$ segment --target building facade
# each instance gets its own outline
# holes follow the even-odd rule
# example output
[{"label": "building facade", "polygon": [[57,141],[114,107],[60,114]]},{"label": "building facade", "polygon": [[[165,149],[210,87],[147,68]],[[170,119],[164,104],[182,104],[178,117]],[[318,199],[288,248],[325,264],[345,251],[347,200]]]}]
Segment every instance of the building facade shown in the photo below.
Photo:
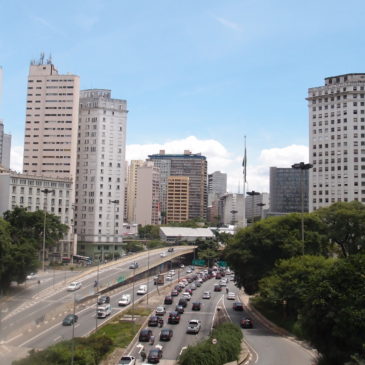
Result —
[{"label": "building facade", "polygon": [[136,215],[135,208],[136,210],[137,188],[137,172],[138,168],[144,165],[146,161],[140,160],[131,160],[130,164],[128,168],[128,185],[127,208],[127,222],[132,224],[136,222]]},{"label": "building facade", "polygon": [[168,176],[167,207],[167,213],[166,222],[168,223],[181,222],[186,222],[189,218],[189,177],[183,176]]},{"label": "building facade", "polygon": [[236,225],[243,220],[243,194],[238,194],[230,193],[221,196],[219,200],[218,207],[218,212],[220,223],[226,225]]},{"label": "building facade", "polygon": [[6,169],[10,169],[10,164],[11,144],[11,136],[10,134],[6,134],[4,130],[4,125],[1,119],[0,122],[0,165]]},{"label": "building facade", "polygon": [[245,212],[247,221],[251,222],[253,221],[260,220],[263,216],[264,209],[265,210],[269,210],[270,208],[269,195],[268,193],[261,193],[257,195],[250,195],[245,197]]},{"label": "building facade", "polygon": [[189,151],[184,151],[184,154],[167,154],[162,150],[159,154],[149,155],[149,160],[154,162],[155,166],[160,168],[160,194],[161,208],[162,212],[166,214],[167,210],[167,196],[168,176],[184,176],[189,177],[189,219],[206,219],[207,215],[207,162],[206,157],[200,154],[193,154]]},{"label": "building facade", "polygon": [[136,199],[136,206],[135,210],[136,218],[136,223],[143,226],[148,225],[156,225],[161,223],[161,216],[159,195],[160,191],[160,173],[159,168],[154,166],[153,162],[146,162],[144,165],[137,168],[137,176]]},{"label": "building facade", "polygon": [[125,100],[113,99],[110,90],[100,89],[92,89],[80,91],[80,104],[78,138],[75,210],[75,227],[79,240],[78,244],[80,254],[93,257],[104,258],[121,252],[124,202],[125,155],[127,112],[127,104]]},{"label": "building facade", "polygon": [[[309,170],[303,170],[291,168],[284,168],[270,167],[270,215],[285,213],[300,212],[302,211],[302,202],[303,204],[303,211],[308,212],[309,172]],[[266,209],[269,207],[263,207]]]},{"label": "building facade", "polygon": [[310,176],[309,189],[309,210],[312,211],[340,201],[346,202],[356,200],[365,203],[365,73],[353,73],[325,78],[325,85],[308,89],[308,97],[310,144],[310,162],[313,166]]}]

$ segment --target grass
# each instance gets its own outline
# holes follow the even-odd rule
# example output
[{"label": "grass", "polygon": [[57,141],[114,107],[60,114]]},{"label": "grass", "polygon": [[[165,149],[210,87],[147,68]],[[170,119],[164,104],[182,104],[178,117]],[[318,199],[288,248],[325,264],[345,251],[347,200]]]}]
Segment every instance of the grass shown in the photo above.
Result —
[{"label": "grass", "polygon": [[105,335],[111,338],[114,344],[114,348],[119,347],[123,347],[121,348],[127,347],[134,337],[139,330],[140,325],[135,324],[134,327],[132,322],[120,322],[116,323],[107,324],[97,331],[97,335]]}]

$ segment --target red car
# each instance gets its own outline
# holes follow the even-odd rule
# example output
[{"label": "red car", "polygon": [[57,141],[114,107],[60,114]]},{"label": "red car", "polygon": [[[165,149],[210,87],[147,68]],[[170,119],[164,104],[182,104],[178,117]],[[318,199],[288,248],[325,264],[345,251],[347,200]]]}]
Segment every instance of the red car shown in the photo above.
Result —
[{"label": "red car", "polygon": [[171,292],[171,296],[178,296],[179,292],[175,289],[174,288]]},{"label": "red car", "polygon": [[233,305],[233,310],[238,311],[243,311],[243,303],[241,302],[234,302]]},{"label": "red car", "polygon": [[171,324],[179,324],[180,320],[180,314],[178,312],[174,311],[170,313],[168,319],[168,323]]},{"label": "red car", "polygon": [[249,318],[242,318],[240,322],[241,327],[244,328],[253,328],[253,324],[251,319]]}]

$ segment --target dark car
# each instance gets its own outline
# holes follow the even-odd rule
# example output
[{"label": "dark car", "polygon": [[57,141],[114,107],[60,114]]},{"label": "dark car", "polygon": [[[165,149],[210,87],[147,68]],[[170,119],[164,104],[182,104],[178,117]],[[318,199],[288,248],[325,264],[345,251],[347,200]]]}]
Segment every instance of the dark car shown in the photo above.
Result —
[{"label": "dark car", "polygon": [[179,314],[183,314],[184,312],[184,307],[181,305],[177,305],[175,309],[175,311],[179,313]]},{"label": "dark car", "polygon": [[167,304],[171,304],[173,303],[173,299],[172,296],[168,295],[166,297],[165,295],[164,304],[169,305]]},{"label": "dark car", "polygon": [[62,325],[66,326],[71,325],[77,322],[78,318],[78,316],[74,314],[70,314],[68,315],[64,318],[64,319],[62,323]]},{"label": "dark car", "polygon": [[158,363],[159,361],[162,357],[162,350],[159,348],[158,347],[151,349],[149,352],[147,359],[149,363]]},{"label": "dark car", "polygon": [[182,291],[182,287],[180,285],[176,285],[175,288],[178,292],[181,292]]},{"label": "dark car", "polygon": [[97,304],[100,305],[107,304],[105,303],[110,303],[110,297],[108,296],[100,296],[97,301]]},{"label": "dark car", "polygon": [[161,330],[160,337],[160,341],[170,341],[171,337],[172,339],[173,334],[173,330],[169,328],[165,328]]},{"label": "dark car", "polygon": [[184,307],[184,309],[187,305],[187,300],[183,298],[180,298],[179,303],[178,301],[178,305],[180,305]]},{"label": "dark car", "polygon": [[155,316],[151,316],[148,321],[148,326],[151,327],[157,327],[159,322],[157,321],[159,321],[159,317]]},{"label": "dark car", "polygon": [[178,290],[174,289],[171,291],[171,296],[178,296],[179,292]]},{"label": "dark car", "polygon": [[172,311],[174,312],[170,312],[168,319],[168,323],[171,324],[178,324],[180,321],[180,314],[176,311]]},{"label": "dark car", "polygon": [[174,252],[174,248],[173,247],[169,247],[168,250],[168,252]]},{"label": "dark car", "polygon": [[152,335],[152,330],[146,328],[146,329],[141,330],[140,334],[139,335],[139,341],[142,342],[149,342]]},{"label": "dark car", "polygon": [[217,279],[221,279],[221,277],[222,277],[220,273],[217,273],[215,277]]},{"label": "dark car", "polygon": [[243,303],[239,302],[234,302],[233,305],[233,310],[238,311],[243,311]]},{"label": "dark car", "polygon": [[253,324],[251,319],[249,318],[242,318],[240,322],[241,327],[244,328],[253,328]]},{"label": "dark car", "polygon": [[201,307],[201,302],[193,302],[192,305],[192,310],[196,311],[200,311]]},{"label": "dark car", "polygon": [[216,292],[220,292],[222,289],[220,285],[219,284],[215,284],[217,285],[214,285],[214,291]]}]

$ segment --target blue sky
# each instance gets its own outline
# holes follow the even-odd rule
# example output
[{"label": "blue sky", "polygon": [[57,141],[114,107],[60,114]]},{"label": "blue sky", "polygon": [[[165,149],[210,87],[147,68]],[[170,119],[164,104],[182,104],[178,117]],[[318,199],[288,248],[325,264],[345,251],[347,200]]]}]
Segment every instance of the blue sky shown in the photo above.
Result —
[{"label": "blue sky", "polygon": [[110,88],[114,97],[128,100],[127,159],[143,158],[164,148],[169,153],[180,153],[187,149],[205,154],[208,158],[209,172],[220,170],[228,173],[230,190],[236,192],[242,181],[243,138],[247,135],[248,169],[248,190],[268,191],[269,166],[289,167],[293,162],[308,161],[308,123],[306,98],[307,88],[322,85],[325,77],[352,72],[364,72],[365,4],[364,0],[349,0],[345,2],[334,0],[308,0],[301,2],[285,0],[198,0],[172,1],[80,0],[56,2],[48,1],[0,1],[0,64],[4,71],[3,95],[0,111],[7,132],[13,135],[12,167],[20,170],[24,130],[27,73],[30,60],[38,58],[40,53],[52,54],[53,61],[60,73],[70,72],[80,76],[81,88]]}]

